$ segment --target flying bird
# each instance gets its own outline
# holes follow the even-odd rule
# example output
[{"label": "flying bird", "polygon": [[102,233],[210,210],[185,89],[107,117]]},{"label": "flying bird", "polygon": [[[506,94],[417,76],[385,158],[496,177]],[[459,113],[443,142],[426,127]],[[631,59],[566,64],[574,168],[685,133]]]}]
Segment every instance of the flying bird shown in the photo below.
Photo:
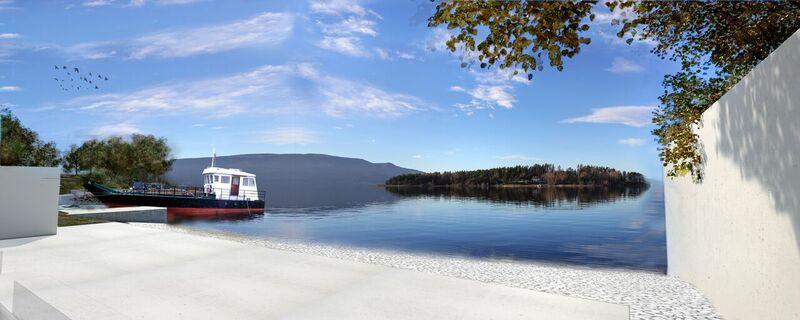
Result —
[{"label": "flying bird", "polygon": [[[83,71],[89,76],[82,76],[80,73],[80,68],[77,66],[73,66],[69,67],[65,65],[60,66],[58,65],[54,65],[55,72],[53,79],[59,83],[59,88],[65,91],[81,90],[82,89],[88,90],[93,88],[97,90],[101,89],[99,85],[96,81],[108,81],[110,77],[93,72]],[[69,78],[70,87],[68,88],[62,85]],[[79,85],[76,80],[84,82],[86,83],[83,85]],[[96,75],[96,79],[92,78]]]}]

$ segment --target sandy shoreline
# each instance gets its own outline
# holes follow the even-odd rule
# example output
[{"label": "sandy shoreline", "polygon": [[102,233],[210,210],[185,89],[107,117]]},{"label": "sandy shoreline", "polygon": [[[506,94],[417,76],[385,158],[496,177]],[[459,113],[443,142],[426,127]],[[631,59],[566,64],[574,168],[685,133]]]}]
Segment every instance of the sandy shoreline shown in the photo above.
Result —
[{"label": "sandy shoreline", "polygon": [[145,223],[130,223],[136,226],[175,231],[207,236],[275,249],[406,269],[527,289],[612,303],[629,305],[631,319],[721,319],[710,303],[690,285],[673,277],[652,272],[618,269],[585,268],[507,261],[484,260],[460,257],[416,254],[380,250],[318,245],[268,239],[252,238],[237,234],[207,231],[172,225]]}]

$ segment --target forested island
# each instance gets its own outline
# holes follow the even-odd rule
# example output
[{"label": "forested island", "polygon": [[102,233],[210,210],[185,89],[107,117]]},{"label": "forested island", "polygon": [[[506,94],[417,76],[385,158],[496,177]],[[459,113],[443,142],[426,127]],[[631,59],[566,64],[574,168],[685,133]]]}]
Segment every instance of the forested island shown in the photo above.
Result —
[{"label": "forested island", "polygon": [[518,166],[466,171],[424,173],[399,175],[389,179],[385,182],[386,186],[524,186],[599,186],[618,187],[647,186],[647,181],[641,173],[621,171],[610,167],[579,165],[575,168],[569,168],[563,169],[552,164],[535,164],[528,166]]}]

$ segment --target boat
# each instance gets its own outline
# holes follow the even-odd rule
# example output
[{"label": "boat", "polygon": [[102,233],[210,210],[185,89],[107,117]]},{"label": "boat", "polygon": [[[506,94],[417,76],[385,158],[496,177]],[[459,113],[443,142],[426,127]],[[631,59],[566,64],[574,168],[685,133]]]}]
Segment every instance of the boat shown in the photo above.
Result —
[{"label": "boat", "polygon": [[265,212],[265,191],[258,191],[256,180],[256,175],[236,169],[215,167],[215,156],[212,156],[211,166],[204,169],[202,173],[204,183],[202,187],[163,187],[159,184],[139,183],[129,189],[114,189],[99,183],[90,181],[85,185],[86,189],[104,204],[110,207],[145,206],[166,207],[168,215],[192,217],[259,214]]}]

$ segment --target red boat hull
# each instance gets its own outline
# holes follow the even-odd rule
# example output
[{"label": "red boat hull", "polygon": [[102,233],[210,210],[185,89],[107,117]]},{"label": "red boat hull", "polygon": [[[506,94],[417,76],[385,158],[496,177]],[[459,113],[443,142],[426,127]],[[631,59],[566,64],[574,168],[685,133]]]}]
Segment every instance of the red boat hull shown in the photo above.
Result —
[{"label": "red boat hull", "polygon": [[202,217],[226,215],[240,215],[259,214],[264,212],[264,208],[200,208],[178,207],[167,207],[168,214],[192,217]]},{"label": "red boat hull", "polygon": [[[176,215],[190,217],[204,217],[228,215],[244,215],[264,213],[265,209],[263,208],[201,208],[179,207],[167,207],[167,213],[170,215]],[[106,202],[105,205],[112,208],[123,207],[131,207],[134,205],[128,204]]]}]

